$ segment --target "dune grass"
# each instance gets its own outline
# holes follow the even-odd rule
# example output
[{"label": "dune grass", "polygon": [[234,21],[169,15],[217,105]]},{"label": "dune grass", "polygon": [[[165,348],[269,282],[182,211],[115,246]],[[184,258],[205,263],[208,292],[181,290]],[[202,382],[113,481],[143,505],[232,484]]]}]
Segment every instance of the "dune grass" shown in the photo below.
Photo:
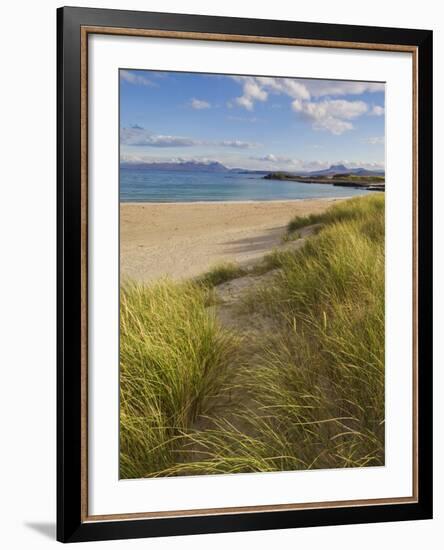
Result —
[{"label": "dune grass", "polygon": [[[290,234],[295,231],[304,227],[315,224],[336,223],[341,221],[366,219],[370,221],[374,220],[378,220],[378,215],[383,214],[384,208],[384,196],[378,196],[373,194],[366,197],[359,197],[340,202],[334,205],[324,212],[319,214],[311,214],[307,216],[297,216],[290,221],[287,227],[287,233]],[[384,223],[382,227],[384,231]]]},{"label": "dune grass", "polygon": [[207,307],[206,292],[193,283],[178,284],[165,280],[149,286],[132,284],[124,286],[121,291],[120,310],[120,399],[121,403],[120,440],[121,478],[141,477],[175,463],[178,435],[186,430],[198,415],[210,411],[213,399],[220,389],[226,373],[227,364],[235,357],[237,345],[235,337],[220,327]]},{"label": "dune grass", "polygon": [[[248,353],[236,354],[236,343],[202,309],[205,299],[204,288],[195,285],[179,287],[170,303],[178,304],[178,312],[153,304],[148,308],[162,318],[154,320],[151,313],[144,313],[143,318],[149,319],[124,358],[123,383],[131,418],[122,434],[131,433],[124,456],[127,477],[135,477],[132,465],[136,456],[139,472],[156,476],[293,470],[297,469],[378,466],[384,462],[384,195],[371,195],[335,204],[325,214],[293,219],[288,228],[290,234],[307,225],[322,223],[320,231],[308,239],[301,249],[275,252],[264,263],[277,271],[272,282],[251,292],[240,305],[243,313],[267,318],[272,329],[248,336]],[[212,415],[210,395],[218,391],[229,393],[233,399],[224,414]],[[122,308],[128,307],[129,324],[123,339],[125,345],[140,330],[139,314],[135,318],[133,298]],[[189,420],[198,414],[207,415],[206,429],[195,429]],[[234,357],[235,373],[223,379],[212,370],[230,372],[228,364]],[[145,433],[137,421],[147,426],[161,431],[155,438]],[[211,373],[203,375],[196,364],[212,364]],[[170,301],[165,295],[177,287],[163,287],[161,303]],[[163,430],[165,425],[176,425],[181,429]],[[193,360],[196,349],[203,350],[198,360]],[[177,324],[182,327],[180,338],[176,336]],[[143,443],[141,447],[138,439],[143,431]],[[147,403],[141,411],[138,402]]]},{"label": "dune grass", "polygon": [[249,298],[246,306],[279,320],[279,333],[265,343],[260,362],[255,371],[255,381],[250,390],[256,397],[259,410],[271,414],[270,426],[281,426],[276,431],[278,447],[284,450],[292,442],[292,454],[312,467],[345,467],[383,464],[384,452],[384,198],[379,196],[349,201],[332,208],[322,220],[325,225],[319,235],[310,238],[304,248],[298,251],[279,255],[280,271],[272,288],[263,289]]},{"label": "dune grass", "polygon": [[197,278],[196,277],[196,282],[203,287],[210,288],[231,280],[238,278],[247,274],[247,270],[233,262],[223,262],[218,264],[217,264],[207,272]]}]

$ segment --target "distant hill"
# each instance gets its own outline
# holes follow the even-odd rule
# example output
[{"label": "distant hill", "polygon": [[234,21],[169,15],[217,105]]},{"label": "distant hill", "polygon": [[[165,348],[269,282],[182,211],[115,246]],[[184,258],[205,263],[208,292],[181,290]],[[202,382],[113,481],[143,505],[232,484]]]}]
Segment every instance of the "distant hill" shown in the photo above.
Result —
[{"label": "distant hill", "polygon": [[302,173],[299,173],[299,175],[318,176],[332,176],[338,174],[350,174],[364,176],[372,176],[383,175],[385,174],[384,170],[370,170],[363,168],[348,168],[342,164],[332,165],[327,169]]}]

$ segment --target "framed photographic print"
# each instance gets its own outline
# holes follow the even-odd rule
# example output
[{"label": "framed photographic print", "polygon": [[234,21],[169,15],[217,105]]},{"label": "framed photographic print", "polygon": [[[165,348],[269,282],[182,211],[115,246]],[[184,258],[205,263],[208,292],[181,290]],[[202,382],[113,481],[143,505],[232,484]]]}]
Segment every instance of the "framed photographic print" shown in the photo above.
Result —
[{"label": "framed photographic print", "polygon": [[76,8],[58,9],[58,539],[66,542],[432,518],[432,31]]}]

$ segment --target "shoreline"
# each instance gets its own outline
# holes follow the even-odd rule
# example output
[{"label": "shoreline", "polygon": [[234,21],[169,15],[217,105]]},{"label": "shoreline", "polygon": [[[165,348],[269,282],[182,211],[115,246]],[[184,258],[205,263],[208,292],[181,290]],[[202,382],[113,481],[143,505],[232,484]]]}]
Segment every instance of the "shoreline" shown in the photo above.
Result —
[{"label": "shoreline", "polygon": [[189,205],[200,204],[204,205],[237,204],[256,204],[258,203],[263,204],[274,203],[272,204],[281,203],[285,204],[288,203],[294,203],[310,201],[323,201],[330,202],[340,200],[347,200],[353,198],[353,196],[346,196],[342,197],[321,197],[315,198],[311,197],[307,198],[291,199],[276,199],[268,200],[264,199],[234,200],[216,200],[210,201],[206,200],[200,201],[199,200],[193,201],[172,201],[168,202],[162,201],[120,201],[120,206],[127,205]]},{"label": "shoreline", "polygon": [[153,281],[162,277],[169,277],[175,280],[193,278],[222,263],[232,262],[242,264],[256,261],[275,248],[280,246],[289,221],[296,216],[302,216],[324,212],[331,204],[347,198],[328,197],[330,198],[281,201],[228,201],[172,203],[120,203],[120,270],[122,282],[129,279],[141,282]]},{"label": "shoreline", "polygon": [[300,176],[283,172],[271,172],[262,178],[267,180],[288,181],[307,184],[311,184],[332,185],[336,187],[344,187],[367,190],[370,191],[385,191],[385,176],[365,176],[349,174],[345,175],[338,174],[331,176],[316,176],[312,177],[308,176]]}]

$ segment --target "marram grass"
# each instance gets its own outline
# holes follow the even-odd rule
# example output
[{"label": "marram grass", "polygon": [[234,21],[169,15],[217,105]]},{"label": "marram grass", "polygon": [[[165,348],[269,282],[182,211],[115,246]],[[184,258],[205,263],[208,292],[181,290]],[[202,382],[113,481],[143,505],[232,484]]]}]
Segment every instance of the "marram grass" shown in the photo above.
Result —
[{"label": "marram grass", "polygon": [[[122,354],[122,412],[122,447],[122,477],[280,471],[284,470],[376,466],[384,464],[384,195],[371,195],[338,203],[321,215],[295,219],[288,226],[289,235],[305,225],[322,224],[320,231],[299,250],[275,252],[265,263],[274,269],[275,276],[262,288],[256,288],[241,304],[242,313],[265,317],[271,330],[248,336],[248,353],[239,354],[239,346],[245,348],[245,341],[237,342],[220,327],[204,306],[207,299],[201,287],[163,283],[137,291],[133,288],[122,291],[122,318],[130,320],[121,339],[123,351],[129,344],[128,355]],[[211,403],[218,392],[232,397],[223,414],[212,414]],[[205,415],[205,429],[196,429],[192,421],[200,415]],[[212,365],[211,374],[203,376],[198,364]],[[197,361],[192,362],[196,349],[203,350]],[[226,379],[221,373],[232,372]],[[138,292],[146,296],[141,302]]]},{"label": "marram grass", "polygon": [[196,283],[205,288],[211,288],[223,283],[246,275],[247,271],[245,269],[233,262],[223,262],[217,264],[207,272],[196,278]]},{"label": "marram grass", "polygon": [[122,288],[120,302],[120,440],[121,478],[144,476],[174,463],[178,435],[189,427],[198,415],[210,411],[212,401],[220,390],[226,371],[227,364],[235,357],[237,345],[236,340],[230,333],[219,326],[207,305],[207,296],[205,291],[191,283],[180,284],[165,280],[151,285],[128,284]]}]

